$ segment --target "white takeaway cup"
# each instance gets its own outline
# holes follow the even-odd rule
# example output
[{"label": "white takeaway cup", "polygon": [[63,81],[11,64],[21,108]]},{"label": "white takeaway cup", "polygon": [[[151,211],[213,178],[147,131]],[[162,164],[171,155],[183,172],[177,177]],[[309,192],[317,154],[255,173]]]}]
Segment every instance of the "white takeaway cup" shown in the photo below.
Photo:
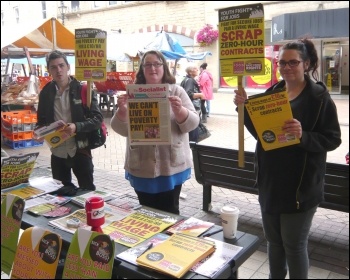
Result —
[{"label": "white takeaway cup", "polygon": [[224,237],[229,239],[233,239],[236,237],[237,229],[238,222],[239,210],[237,207],[233,206],[223,206],[221,209],[221,218],[223,230]]}]

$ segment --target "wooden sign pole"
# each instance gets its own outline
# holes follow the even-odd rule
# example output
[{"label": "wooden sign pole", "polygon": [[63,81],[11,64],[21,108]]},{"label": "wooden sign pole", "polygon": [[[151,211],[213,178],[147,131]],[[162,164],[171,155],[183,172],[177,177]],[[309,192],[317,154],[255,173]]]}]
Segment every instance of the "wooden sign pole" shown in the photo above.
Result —
[{"label": "wooden sign pole", "polygon": [[[245,165],[244,158],[244,104],[239,104],[238,107],[238,134],[239,138],[238,159],[238,167],[242,167],[242,169]],[[243,76],[238,76],[238,89],[240,93],[243,88],[242,81],[243,80]]]},{"label": "wooden sign pole", "polygon": [[91,89],[91,81],[87,81],[87,105],[90,109],[92,96]]}]

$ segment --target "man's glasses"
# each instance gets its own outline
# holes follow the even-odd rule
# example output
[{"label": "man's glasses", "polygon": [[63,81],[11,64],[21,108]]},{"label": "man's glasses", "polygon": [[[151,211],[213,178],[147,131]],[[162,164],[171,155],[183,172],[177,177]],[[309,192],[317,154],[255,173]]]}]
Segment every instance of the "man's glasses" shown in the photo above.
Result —
[{"label": "man's glasses", "polygon": [[162,63],[146,63],[142,65],[144,66],[144,67],[148,69],[152,68],[152,66],[156,68],[158,68],[162,66],[164,64]]},{"label": "man's glasses", "polygon": [[287,63],[289,66],[289,67],[294,68],[292,67],[296,67],[303,61],[293,60],[288,61],[280,60],[282,61],[277,61],[277,63],[276,63],[279,67],[283,68],[286,67]]}]

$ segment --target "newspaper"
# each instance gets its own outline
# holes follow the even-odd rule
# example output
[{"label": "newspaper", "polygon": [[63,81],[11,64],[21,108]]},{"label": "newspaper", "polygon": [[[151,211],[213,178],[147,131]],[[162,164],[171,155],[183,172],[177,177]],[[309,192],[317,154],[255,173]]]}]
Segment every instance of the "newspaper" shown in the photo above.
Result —
[{"label": "newspaper", "polygon": [[62,120],[57,120],[59,121],[54,122],[48,126],[45,126],[34,130],[34,137],[37,138],[44,138],[44,139],[48,145],[52,148],[57,147],[70,138],[76,135],[75,133],[70,134],[67,132],[62,130],[68,125]]},{"label": "newspaper", "polygon": [[169,84],[151,84],[149,85],[141,84],[139,85],[128,85],[126,86],[129,97],[128,102],[128,132],[130,145],[166,145],[171,144],[171,129],[170,116],[169,89]]},{"label": "newspaper", "polygon": [[96,191],[91,191],[87,193],[77,196],[72,197],[72,202],[82,207],[85,207],[85,202],[87,198],[94,196],[102,197],[105,202],[106,202],[112,199],[116,198],[114,195],[108,192],[99,190],[94,190]]},{"label": "newspaper", "polygon": [[[91,226],[87,226],[86,209],[79,209],[69,215],[53,220],[48,222],[49,225],[60,229],[67,232],[74,234],[77,228],[83,228],[91,231]],[[107,226],[111,223],[120,220],[134,212],[134,210],[126,210],[110,205],[105,204],[104,208],[105,218],[105,222],[103,226],[102,224],[102,229]],[[68,221],[70,220],[79,220],[79,224],[75,227],[70,227]]]},{"label": "newspaper", "polygon": [[61,205],[62,205],[69,202],[71,199],[70,197],[66,197],[53,195],[49,194],[45,194],[31,199],[26,200],[24,211],[27,211],[28,209],[29,208],[40,205],[48,203],[52,204]]},{"label": "newspaper", "polygon": [[62,129],[66,126],[66,124],[63,120],[59,120],[57,121],[52,123],[48,126],[44,126],[36,129],[34,131],[34,136],[37,138],[41,138],[53,133]]},{"label": "newspaper", "polygon": [[214,278],[215,274],[217,273],[237,255],[243,248],[243,247],[231,244],[210,238],[207,237],[204,239],[214,241],[216,249],[213,254],[202,260],[192,267],[191,271],[193,271],[197,273],[210,278]]},{"label": "newspaper", "polygon": [[36,153],[32,153],[16,156],[5,157],[1,159],[1,189],[12,187],[22,183],[28,182],[28,180],[32,172],[37,158],[39,154],[38,152]]}]

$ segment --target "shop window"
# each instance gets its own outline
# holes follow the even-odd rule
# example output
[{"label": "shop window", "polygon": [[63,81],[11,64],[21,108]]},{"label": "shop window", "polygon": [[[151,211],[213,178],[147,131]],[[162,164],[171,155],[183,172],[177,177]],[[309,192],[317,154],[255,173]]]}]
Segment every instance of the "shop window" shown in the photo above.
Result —
[{"label": "shop window", "polygon": [[71,1],[71,8],[72,12],[75,12],[80,10],[79,3],[81,1]]},{"label": "shop window", "polygon": [[46,1],[41,1],[42,7],[42,11],[43,19],[46,19],[47,18],[46,9]]},{"label": "shop window", "polygon": [[102,2],[100,1],[94,1],[94,8],[98,8],[102,6]]},{"label": "shop window", "polygon": [[14,9],[14,13],[15,17],[17,23],[19,23],[19,8],[17,7],[12,8]]}]

